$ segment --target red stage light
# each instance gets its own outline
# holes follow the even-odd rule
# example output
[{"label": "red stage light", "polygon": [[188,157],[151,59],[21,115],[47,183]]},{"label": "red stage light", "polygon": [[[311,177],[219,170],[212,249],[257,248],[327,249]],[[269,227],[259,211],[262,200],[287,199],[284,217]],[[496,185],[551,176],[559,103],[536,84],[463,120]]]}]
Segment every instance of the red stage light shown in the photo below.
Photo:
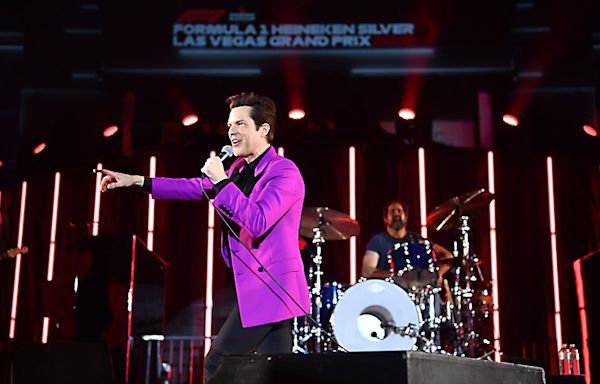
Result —
[{"label": "red stage light", "polygon": [[288,117],[291,119],[296,120],[300,120],[304,118],[306,114],[304,110],[300,108],[293,108],[295,109],[290,110],[288,114]]},{"label": "red stage light", "polygon": [[511,114],[504,114],[502,118],[503,122],[507,124],[508,125],[513,126],[515,127],[519,125],[519,121],[517,117]]},{"label": "red stage light", "polygon": [[0,160],[0,167],[4,166],[3,165],[3,161]]},{"label": "red stage light", "polygon": [[106,137],[110,137],[117,133],[119,129],[118,126],[114,125],[112,125],[105,128],[105,130],[103,132],[103,136]]},{"label": "red stage light", "polygon": [[197,115],[193,114],[190,114],[183,117],[182,121],[182,125],[187,127],[192,125],[198,122],[199,118]]},{"label": "red stage light", "polygon": [[43,142],[39,144],[34,148],[33,153],[36,155],[42,152],[46,147],[46,143]]},{"label": "red stage light", "polygon": [[584,126],[583,124],[583,131],[588,135],[593,137],[597,137],[598,136],[598,132],[597,131],[593,126],[585,124]]},{"label": "red stage light", "polygon": [[416,115],[415,111],[413,109],[409,108],[401,108],[398,112],[398,116],[404,120],[411,120],[415,119]]}]

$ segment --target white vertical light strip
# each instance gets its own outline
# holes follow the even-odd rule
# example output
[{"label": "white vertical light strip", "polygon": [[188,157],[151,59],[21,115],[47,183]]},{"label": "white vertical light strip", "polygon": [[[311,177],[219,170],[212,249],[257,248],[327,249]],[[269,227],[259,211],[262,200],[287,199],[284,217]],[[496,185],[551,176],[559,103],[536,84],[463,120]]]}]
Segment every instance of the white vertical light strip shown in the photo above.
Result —
[{"label": "white vertical light strip", "polygon": [[284,157],[285,157],[285,151],[283,147],[278,147],[278,148],[277,152],[279,156]]},{"label": "white vertical light strip", "polygon": [[[492,287],[493,311],[494,352],[494,359],[497,363],[501,361],[501,344],[500,340],[501,336],[500,325],[499,285],[498,278],[497,253],[496,209],[496,201],[494,198],[489,205],[490,246],[491,280]],[[495,174],[494,153],[488,150],[487,156],[488,176],[488,191],[495,195]]]},{"label": "white vertical light strip", "polygon": [[102,171],[103,167],[101,163],[98,163],[96,169],[96,181],[95,190],[94,209],[93,213],[92,236],[98,236],[99,232],[100,206],[101,200],[101,191],[100,187],[102,178]]},{"label": "white vertical light strip", "polygon": [[426,175],[425,154],[425,150],[421,146],[418,150],[419,183],[420,209],[420,215],[421,237],[428,238],[427,223],[427,217],[426,194]]},{"label": "white vertical light strip", "polygon": [[[18,302],[19,285],[21,265],[21,254],[17,254],[16,258],[12,300],[10,321],[9,338],[13,339],[15,335],[16,322]],[[27,191],[27,182],[23,180],[22,187],[19,223],[17,245],[18,248],[22,248],[23,244],[23,238],[25,218],[26,201]]]},{"label": "white vertical light strip", "polygon": [[[154,235],[155,213],[155,201],[150,193],[148,195],[148,209],[147,242],[147,246],[148,250],[153,251]],[[149,176],[152,178],[156,177],[156,157],[151,155],[149,166]]]},{"label": "white vertical light strip", "polygon": [[48,340],[48,335],[49,321],[49,317],[43,317],[43,326],[41,342],[44,344],[46,344]]},{"label": "white vertical light strip", "polygon": [[[214,266],[214,217],[215,213],[212,204],[208,204],[208,218],[207,241],[206,281],[205,308],[204,350],[204,357],[208,354],[212,344],[212,324],[213,302],[213,288]],[[216,152],[211,150],[210,157],[216,156]]]},{"label": "white vertical light strip", "polygon": [[[352,145],[349,149],[349,193],[350,217],[354,220],[356,220],[356,149]],[[357,261],[356,236],[352,236],[350,239],[350,257],[350,284],[355,284],[357,279],[357,269],[356,265]]]},{"label": "white vertical light strip", "polygon": [[54,265],[55,253],[56,229],[58,212],[60,189],[61,174],[58,172],[55,173],[54,191],[53,200],[52,217],[50,237],[49,251],[48,260],[47,277],[47,281],[53,281]]},{"label": "white vertical light strip", "polygon": [[559,274],[558,263],[557,240],[555,216],[554,191],[553,164],[552,157],[548,156],[547,159],[547,172],[549,215],[549,226],[551,245],[552,267],[553,284],[555,329],[557,347],[558,351],[562,345],[562,325],[560,299]]}]

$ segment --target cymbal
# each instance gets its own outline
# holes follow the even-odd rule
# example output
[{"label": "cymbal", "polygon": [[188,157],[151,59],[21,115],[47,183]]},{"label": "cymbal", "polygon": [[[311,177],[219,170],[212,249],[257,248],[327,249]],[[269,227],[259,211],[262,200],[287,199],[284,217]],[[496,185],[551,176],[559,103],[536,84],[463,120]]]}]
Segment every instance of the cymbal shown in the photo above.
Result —
[{"label": "cymbal", "polygon": [[427,217],[427,224],[429,228],[437,231],[455,228],[459,226],[461,216],[476,212],[485,207],[494,199],[494,195],[482,188],[456,196],[437,206]]},{"label": "cymbal", "polygon": [[345,240],[360,233],[360,226],[357,221],[353,219],[347,214],[330,209],[327,207],[304,207],[302,214],[300,226],[300,235],[307,238],[313,238],[315,228],[319,228],[322,233],[322,237],[326,240]]}]

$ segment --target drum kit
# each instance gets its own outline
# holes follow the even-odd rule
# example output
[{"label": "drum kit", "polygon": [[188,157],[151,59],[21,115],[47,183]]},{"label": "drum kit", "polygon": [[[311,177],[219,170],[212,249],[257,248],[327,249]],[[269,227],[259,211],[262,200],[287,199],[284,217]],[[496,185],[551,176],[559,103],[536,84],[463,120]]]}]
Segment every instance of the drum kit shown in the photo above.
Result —
[{"label": "drum kit", "polygon": [[[362,279],[357,283],[348,287],[336,282],[323,282],[323,246],[326,241],[345,240],[360,233],[360,224],[346,214],[324,207],[305,207],[302,215],[300,235],[311,240],[315,250],[311,254],[307,273],[311,300],[311,320],[307,316],[294,319],[293,336],[295,353],[311,353],[349,351],[419,351],[473,357],[489,356],[493,351],[492,343],[479,333],[491,313],[493,305],[489,287],[481,273],[479,257],[472,252],[470,223],[472,216],[484,208],[494,199],[494,195],[481,188],[452,198],[435,208],[427,217],[427,226],[434,231],[455,230],[458,240],[454,242],[453,258],[438,260],[430,240],[422,239],[410,242],[397,242],[388,252],[387,258],[393,275],[386,279]],[[438,278],[438,272],[443,265],[450,267],[443,280]]]}]

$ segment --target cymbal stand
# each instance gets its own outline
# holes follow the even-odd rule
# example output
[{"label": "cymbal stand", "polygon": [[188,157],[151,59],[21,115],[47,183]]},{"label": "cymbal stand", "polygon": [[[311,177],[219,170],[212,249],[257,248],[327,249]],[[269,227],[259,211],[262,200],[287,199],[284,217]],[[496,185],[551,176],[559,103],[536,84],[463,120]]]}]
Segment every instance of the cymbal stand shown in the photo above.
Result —
[{"label": "cymbal stand", "polygon": [[[316,251],[312,260],[314,268],[313,271],[313,276],[314,282],[310,290],[312,300],[311,313],[318,324],[321,325],[322,295],[322,277],[323,273],[321,268],[322,262],[322,246],[325,242],[321,228],[324,224],[324,220],[322,215],[320,212],[319,225],[313,229],[313,244],[315,244]],[[314,348],[313,352],[318,353],[322,351],[323,336],[321,328],[311,324],[311,334],[315,336]]]},{"label": "cymbal stand", "polygon": [[293,338],[292,353],[307,354],[308,352],[306,345],[308,329],[307,319],[305,315],[303,319],[304,320],[303,324],[300,324],[298,316],[293,319],[293,325],[292,334]]},{"label": "cymbal stand", "polygon": [[473,301],[475,290],[474,282],[483,281],[483,277],[479,265],[479,260],[477,256],[471,253],[470,244],[470,231],[469,222],[470,218],[465,215],[460,216],[459,237],[459,257],[461,257],[460,264],[455,270],[455,283],[453,290],[455,309],[455,321],[454,325],[457,336],[454,355],[474,357],[480,352],[476,349],[481,345],[488,345],[490,340],[482,339],[476,329],[475,309]]},{"label": "cymbal stand", "polygon": [[[321,326],[321,311],[323,306],[322,299],[322,245],[325,241],[324,234],[321,228],[325,224],[323,216],[320,212],[318,225],[313,230],[313,236],[312,243],[315,244],[315,252],[312,256],[311,263],[308,273],[308,281],[310,289],[311,308],[310,313],[313,319]],[[324,334],[321,328],[313,323],[305,316],[300,318],[295,318],[293,324],[293,346],[292,351],[295,353],[318,353],[323,351]],[[314,337],[314,342],[309,345],[309,340]]]},{"label": "cymbal stand", "polygon": [[466,356],[467,352],[464,348],[469,346],[468,340],[468,336],[472,328],[472,323],[469,308],[472,295],[470,269],[470,260],[469,217],[465,215],[460,215],[459,238],[459,252],[457,252],[460,259],[460,263],[455,270],[455,283],[453,289],[455,312],[455,321],[454,326],[457,336],[455,347],[455,354],[459,356]]}]

